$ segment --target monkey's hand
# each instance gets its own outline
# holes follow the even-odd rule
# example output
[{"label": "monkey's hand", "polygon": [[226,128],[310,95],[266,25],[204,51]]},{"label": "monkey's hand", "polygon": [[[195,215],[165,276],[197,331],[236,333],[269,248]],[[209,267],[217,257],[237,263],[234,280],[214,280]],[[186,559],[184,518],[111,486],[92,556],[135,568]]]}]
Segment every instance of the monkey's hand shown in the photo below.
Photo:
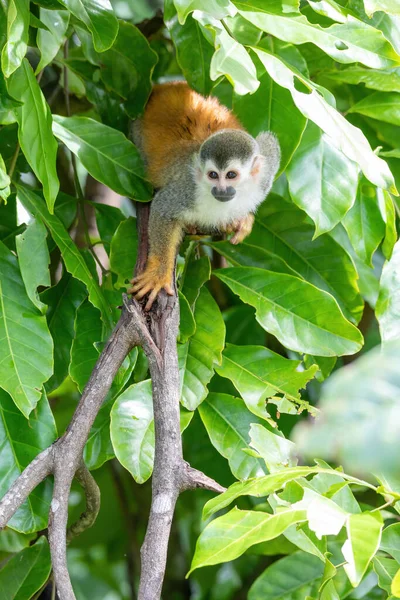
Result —
[{"label": "monkey's hand", "polygon": [[166,269],[165,267],[157,256],[153,256],[148,259],[145,271],[132,280],[132,285],[127,292],[132,294],[139,300],[143,298],[146,294],[150,292],[145,308],[146,312],[150,310],[153,304],[153,303],[161,289],[164,289],[168,295],[174,295],[174,291],[171,284],[173,272],[169,269]]},{"label": "monkey's hand", "polygon": [[230,240],[230,243],[235,245],[241,242],[251,233],[254,221],[254,214],[250,214],[245,217],[236,221],[229,225],[226,229],[227,233],[235,233]]}]

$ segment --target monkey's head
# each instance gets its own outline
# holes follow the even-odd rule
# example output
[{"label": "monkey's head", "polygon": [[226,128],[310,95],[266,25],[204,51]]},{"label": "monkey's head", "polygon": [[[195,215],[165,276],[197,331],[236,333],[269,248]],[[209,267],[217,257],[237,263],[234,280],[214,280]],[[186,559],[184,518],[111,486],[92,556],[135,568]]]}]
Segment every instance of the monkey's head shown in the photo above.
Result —
[{"label": "monkey's head", "polygon": [[261,155],[259,144],[254,138],[244,131],[240,130],[226,129],[211,135],[202,145],[198,156],[196,177],[198,182],[204,186],[208,186],[213,197],[220,202],[226,202],[232,200],[239,190],[245,190],[249,183],[253,183],[258,180],[266,158]]}]

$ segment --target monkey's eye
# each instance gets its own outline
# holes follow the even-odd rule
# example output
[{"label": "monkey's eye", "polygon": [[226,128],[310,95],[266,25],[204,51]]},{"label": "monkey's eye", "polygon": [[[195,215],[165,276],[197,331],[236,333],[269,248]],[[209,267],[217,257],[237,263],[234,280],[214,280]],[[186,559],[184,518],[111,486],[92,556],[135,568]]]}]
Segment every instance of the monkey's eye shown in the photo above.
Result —
[{"label": "monkey's eye", "polygon": [[214,180],[219,178],[218,173],[214,171],[210,171],[208,172],[208,176],[210,179],[214,179]]},{"label": "monkey's eye", "polygon": [[238,175],[237,172],[233,171],[229,171],[228,173],[227,171],[226,178],[231,179],[235,179],[237,176]]}]

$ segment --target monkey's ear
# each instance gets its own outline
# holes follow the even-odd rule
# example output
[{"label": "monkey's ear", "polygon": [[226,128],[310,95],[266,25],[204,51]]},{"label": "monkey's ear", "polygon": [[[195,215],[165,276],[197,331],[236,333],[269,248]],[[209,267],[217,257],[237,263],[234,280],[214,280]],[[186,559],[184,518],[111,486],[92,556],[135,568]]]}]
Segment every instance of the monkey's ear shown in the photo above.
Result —
[{"label": "monkey's ear", "polygon": [[262,132],[255,138],[258,144],[260,149],[260,153],[267,159],[267,163],[270,171],[273,172],[273,177],[278,170],[280,162],[281,155],[279,143],[277,137],[271,132]]},{"label": "monkey's ear", "polygon": [[266,158],[262,155],[256,155],[253,161],[251,169],[251,176],[253,177],[257,177],[260,172],[263,168],[266,162]]}]

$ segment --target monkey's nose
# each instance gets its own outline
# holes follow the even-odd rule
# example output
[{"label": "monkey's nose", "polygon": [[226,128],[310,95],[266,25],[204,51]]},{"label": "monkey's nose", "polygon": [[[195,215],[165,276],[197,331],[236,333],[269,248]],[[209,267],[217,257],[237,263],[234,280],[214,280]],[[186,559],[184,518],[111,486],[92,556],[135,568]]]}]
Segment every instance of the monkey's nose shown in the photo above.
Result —
[{"label": "monkey's nose", "polygon": [[231,186],[228,186],[225,190],[219,189],[218,188],[214,186],[211,191],[212,195],[219,201],[224,202],[229,201],[233,199],[236,193],[236,189]]}]

